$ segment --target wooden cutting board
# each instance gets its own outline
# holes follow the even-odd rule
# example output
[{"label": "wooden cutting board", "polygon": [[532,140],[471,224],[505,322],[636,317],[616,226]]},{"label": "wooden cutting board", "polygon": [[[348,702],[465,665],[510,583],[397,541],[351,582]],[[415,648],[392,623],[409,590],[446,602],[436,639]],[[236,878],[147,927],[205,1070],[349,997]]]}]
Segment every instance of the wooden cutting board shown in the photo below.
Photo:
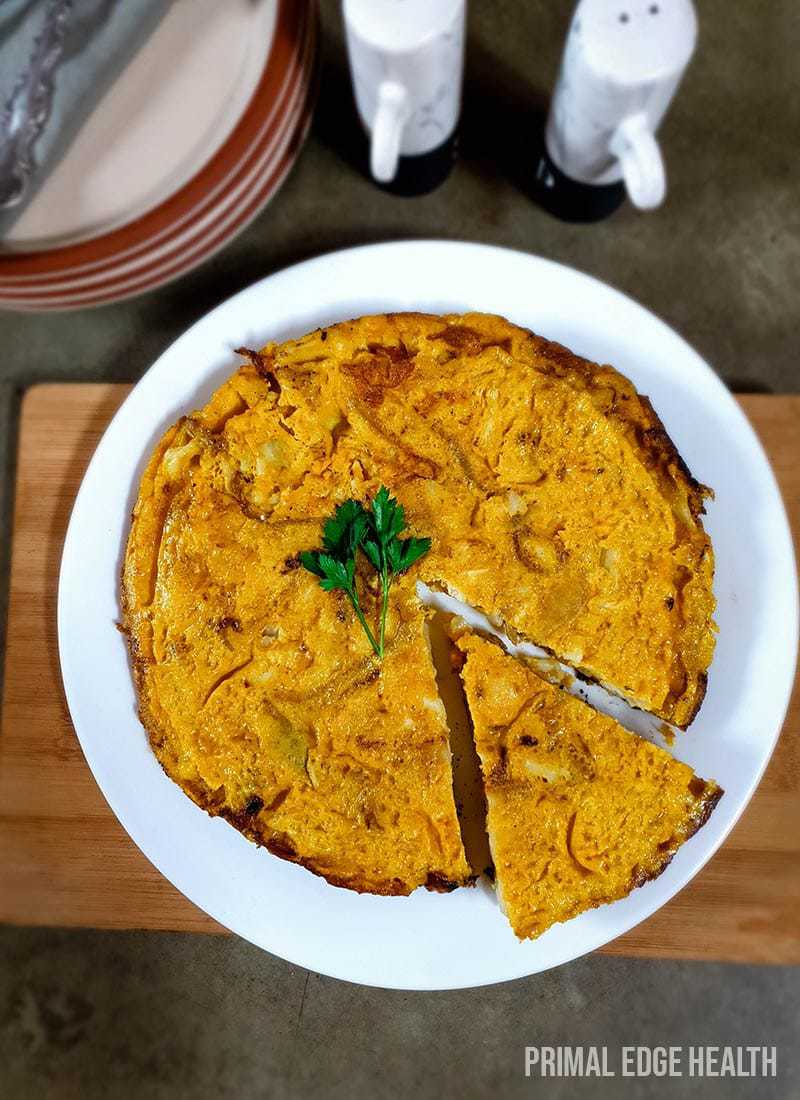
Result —
[{"label": "wooden cutting board", "polygon": [[[23,924],[220,932],[224,930],[180,894],[139,852],[108,808],[84,760],[68,716],[60,678],[56,638],[56,594],[61,547],[74,496],[99,437],[130,387],[119,385],[69,384],[36,386],[26,393],[21,411],[0,758],[0,921]],[[800,963],[800,696],[796,690],[783,734],[759,790],[725,845],[691,884],[650,919],[604,949],[605,953],[670,958],[698,958],[764,963]],[[766,447],[780,481],[796,537],[800,531],[800,397],[741,397],[741,402]]]}]

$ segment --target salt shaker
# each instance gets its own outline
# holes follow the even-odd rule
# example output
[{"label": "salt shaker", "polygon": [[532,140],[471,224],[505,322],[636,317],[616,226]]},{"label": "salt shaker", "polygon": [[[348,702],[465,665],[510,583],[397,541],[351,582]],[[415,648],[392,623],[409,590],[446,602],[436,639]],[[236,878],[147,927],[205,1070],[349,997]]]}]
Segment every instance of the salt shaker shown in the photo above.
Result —
[{"label": "salt shaker", "polygon": [[544,149],[537,170],[537,194],[550,211],[571,220],[595,220],[613,212],[627,194],[634,205],[645,211],[659,206],[666,194],[666,176],[662,156],[655,135],[695,49],[698,22],[691,0],[580,0],[573,16],[546,127]]},{"label": "salt shaker", "polygon": [[376,182],[402,194],[419,194],[432,189],[446,178],[454,161],[456,133],[460,111],[463,72],[466,0],[342,0],[350,68],[357,110],[370,139],[370,171]]}]

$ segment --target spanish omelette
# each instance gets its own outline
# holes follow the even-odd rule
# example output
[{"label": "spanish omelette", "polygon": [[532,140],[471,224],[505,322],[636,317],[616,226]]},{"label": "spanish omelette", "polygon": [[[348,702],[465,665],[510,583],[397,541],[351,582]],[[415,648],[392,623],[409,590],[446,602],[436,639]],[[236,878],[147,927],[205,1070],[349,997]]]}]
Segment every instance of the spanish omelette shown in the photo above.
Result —
[{"label": "spanish omelette", "polygon": [[456,642],[465,659],[462,676],[484,780],[487,803],[487,827],[499,900],[518,938],[536,938],[553,924],[620,897],[662,872],[680,846],[706,821],[723,792],[715,782],[698,778],[688,766],[537,675],[533,668],[502,652],[498,644],[464,634]]},{"label": "spanish omelette", "polygon": [[[418,885],[442,888],[470,881],[453,803],[447,733],[413,584],[418,577],[482,609],[515,636],[529,638],[635,704],[679,725],[687,726],[701,703],[713,647],[712,549],[700,519],[707,490],[691,478],[645,397],[611,367],[597,366],[497,316],[398,314],[345,322],[289,342],[243,353],[246,361],[203,408],[168,430],[146,468],[135,507],[123,571],[123,626],[129,637],[142,721],[162,766],[198,804],[228,820],[252,839],[340,885],[382,893],[407,893]],[[323,592],[298,565],[298,553],[315,545],[324,519],[346,498],[366,499],[385,483],[402,500],[412,533],[433,538],[432,550],[392,592],[386,660],[376,662],[345,601]]]}]

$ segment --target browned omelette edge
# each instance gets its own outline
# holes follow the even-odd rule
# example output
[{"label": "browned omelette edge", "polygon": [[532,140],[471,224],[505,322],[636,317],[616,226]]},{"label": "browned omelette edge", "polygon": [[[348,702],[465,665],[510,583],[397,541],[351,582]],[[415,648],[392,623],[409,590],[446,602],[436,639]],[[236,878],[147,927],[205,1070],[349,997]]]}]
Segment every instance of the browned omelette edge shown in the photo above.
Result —
[{"label": "browned omelette edge", "polygon": [[699,802],[697,811],[688,822],[688,826],[675,846],[664,854],[664,859],[656,869],[648,873],[642,872],[634,876],[631,882],[631,889],[637,888],[659,877],[666,869],[682,845],[694,836],[707,822],[725,792],[716,781],[696,777],[697,781],[703,784],[704,789],[703,794]]},{"label": "browned omelette edge", "polygon": [[[510,332],[523,332],[534,344],[534,351],[550,361],[558,373],[576,373],[593,383],[604,375],[612,382],[618,379],[624,390],[618,405],[616,396],[610,409],[601,411],[617,420],[634,435],[639,448],[651,461],[650,470],[657,474],[662,492],[669,499],[671,481],[681,482],[686,490],[692,520],[704,531],[700,516],[705,513],[704,500],[714,492],[694,478],[647,397],[639,394],[627,378],[610,365],[600,365],[577,355],[561,344],[549,340],[497,316]],[[130,612],[135,602],[128,589],[125,574],[135,516],[132,511],[131,526],[121,569],[120,598],[122,613],[120,627],[128,642],[137,697],[137,713],[153,750],[164,771],[191,800],[211,816],[221,816],[258,846],[263,846],[280,858],[299,864],[335,886],[382,895],[406,895],[410,892],[400,880],[390,879],[367,883],[356,874],[345,879],[322,871],[296,852],[288,838],[277,835],[266,836],[264,831],[254,828],[252,816],[244,812],[234,813],[225,806],[215,805],[210,789],[175,780],[167,771],[156,748],[163,737],[148,702],[144,671],[145,662],[130,623]],[[142,475],[137,504],[151,471],[156,469],[172,440],[188,417],[182,417],[166,431],[155,448]],[[463,321],[463,315],[440,315],[409,311],[401,314],[391,313],[384,315],[390,321],[400,317],[451,326]],[[691,708],[677,726],[685,730],[700,710],[707,687],[706,671],[697,673],[696,689]],[[247,356],[266,380],[272,375],[267,349],[259,352],[237,347],[237,353]],[[436,874],[430,874],[425,885],[428,890],[447,893],[461,885],[473,885],[475,877],[462,883],[448,881]],[[723,792],[717,787],[694,826],[682,840],[688,839],[707,821]],[[632,883],[632,888],[660,874],[667,867],[679,846],[666,854],[660,869]],[[357,323],[361,317],[316,330],[323,333]],[[158,504],[165,515],[171,500],[171,495]],[[603,685],[613,693],[613,685]]]}]

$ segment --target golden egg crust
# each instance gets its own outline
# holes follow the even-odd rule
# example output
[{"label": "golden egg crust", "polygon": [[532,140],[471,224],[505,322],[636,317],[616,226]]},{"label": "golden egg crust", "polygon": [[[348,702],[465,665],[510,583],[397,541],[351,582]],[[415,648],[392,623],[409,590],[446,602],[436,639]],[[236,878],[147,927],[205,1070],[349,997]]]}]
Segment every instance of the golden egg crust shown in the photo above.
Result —
[{"label": "golden egg crust", "polygon": [[[408,579],[393,588],[384,662],[377,662],[342,592],[324,593],[314,578],[297,565],[296,549],[320,540],[320,516],[264,522],[246,513],[226,486],[232,473],[200,418],[185,421],[167,434],[147,469],[134,516],[125,567],[125,621],[131,644],[141,718],[162,767],[196,803],[279,856],[302,864],[338,886],[380,894],[407,894],[419,885],[445,890],[470,881],[454,805],[448,732],[426,638],[424,616]],[[362,577],[367,612],[375,610]]]},{"label": "golden egg crust", "polygon": [[465,634],[456,643],[466,659],[461,672],[483,774],[487,803],[487,825],[499,900],[518,938],[536,938],[552,925],[625,895],[662,872],[680,846],[706,822],[723,792],[715,782],[697,778],[690,767],[537,675],[533,668],[505,654],[497,644]]},{"label": "golden egg crust", "polygon": [[[452,797],[447,733],[415,592],[416,578],[455,594],[638,705],[681,727],[689,723],[701,702],[713,649],[712,550],[699,518],[707,491],[692,479],[646,400],[613,368],[597,366],[497,316],[397,314],[345,322],[295,340],[242,352],[246,362],[203,407],[166,432],[145,471],[136,503],[123,571],[123,626],[129,636],[142,721],[163,767],[195,801],[278,853],[351,888],[391,894],[469,880]],[[432,537],[432,549],[392,591],[386,658],[377,663],[344,595],[324,593],[298,562],[298,552],[319,546],[323,522],[343,499],[367,500],[384,483],[404,504],[411,534]],[[369,576],[362,576],[368,615],[375,614]]]},{"label": "golden egg crust", "polygon": [[[686,728],[701,705],[714,646],[713,551],[700,519],[709,490],[693,480],[648,401],[614,368],[594,364],[497,316],[437,316],[400,314],[348,321],[282,345],[269,345],[253,359],[272,404],[222,431],[248,482],[238,484],[238,498],[257,515],[276,517],[327,513],[333,500],[370,494],[383,482],[400,494],[413,526],[433,538],[433,550],[420,565],[421,578],[484,610],[514,636],[530,639],[633,704]],[[246,385],[251,394],[252,374],[247,367],[220,395],[223,404]]]}]

